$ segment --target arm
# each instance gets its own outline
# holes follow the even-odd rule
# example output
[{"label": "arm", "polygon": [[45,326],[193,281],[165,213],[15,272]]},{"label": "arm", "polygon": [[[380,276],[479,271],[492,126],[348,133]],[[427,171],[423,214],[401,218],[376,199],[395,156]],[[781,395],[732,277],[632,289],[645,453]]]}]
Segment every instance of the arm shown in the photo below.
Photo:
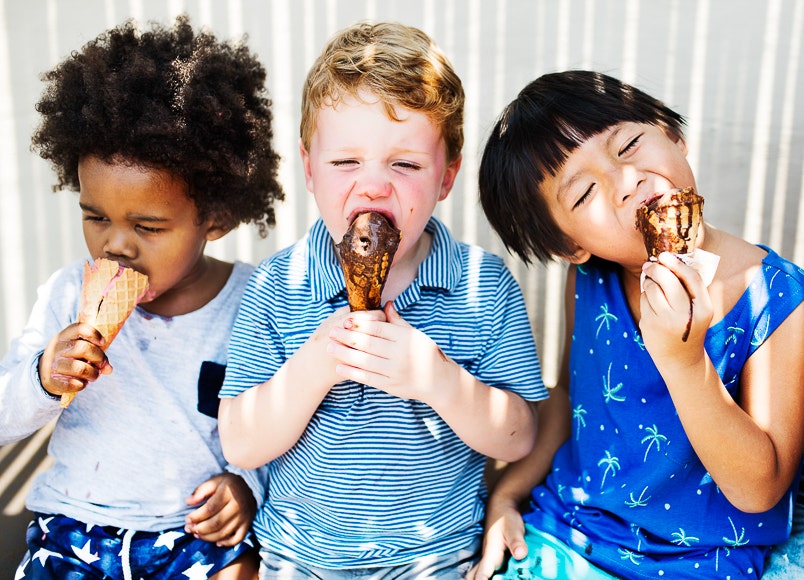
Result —
[{"label": "arm", "polygon": [[12,345],[12,351],[0,363],[0,445],[6,445],[22,439],[33,433],[60,414],[59,399],[51,396],[43,389],[39,381],[38,372],[39,353],[28,354],[24,357],[18,359]]},{"label": "arm", "polygon": [[[804,431],[801,427],[804,416],[804,348],[804,305],[799,305],[746,362],[742,372],[739,405],[726,391],[704,348],[705,335],[714,314],[710,297],[698,274],[671,256],[662,255],[659,264],[646,265],[645,271],[649,278],[641,299],[641,329],[645,344],[666,383],[685,431],[699,458],[723,493],[736,508],[749,512],[763,512],[775,506],[789,487],[799,467],[804,441]],[[685,285],[694,299],[693,319],[689,339],[683,343],[679,330],[687,325],[689,306]]]},{"label": "arm", "polygon": [[[58,396],[62,387],[53,387],[52,395],[44,388],[48,387],[53,358],[45,364],[44,375],[40,377],[41,360],[48,345],[72,326],[69,313],[76,312],[81,282],[78,267],[57,271],[38,291],[38,297],[23,331],[12,341],[9,349],[0,362],[0,445],[17,441],[31,434],[58,416],[61,412]],[[95,336],[94,329],[88,328],[85,333]],[[81,367],[80,361],[74,361]]]},{"label": "arm", "polygon": [[[290,449],[300,438],[316,410],[333,385],[343,380],[335,371],[335,363],[326,353],[329,331],[334,326],[343,325],[343,321],[348,315],[348,308],[342,308],[329,317],[297,351],[284,362],[270,379],[246,390],[234,398],[222,398],[219,413],[219,429],[224,456],[232,464],[245,469],[252,469],[262,466]],[[364,313],[367,317],[376,319],[385,317],[380,311]]]},{"label": "arm", "polygon": [[487,503],[483,555],[468,578],[477,579],[490,578],[503,561],[506,548],[517,561],[527,557],[527,547],[524,540],[524,525],[520,510],[534,487],[543,481],[551,470],[553,456],[558,449],[571,435],[571,407],[569,397],[569,358],[574,317],[574,305],[573,292],[566,289],[574,289],[575,267],[569,267],[565,295],[565,334],[560,371],[557,385],[551,389],[549,400],[538,403],[538,434],[535,446],[530,455],[505,467]]}]

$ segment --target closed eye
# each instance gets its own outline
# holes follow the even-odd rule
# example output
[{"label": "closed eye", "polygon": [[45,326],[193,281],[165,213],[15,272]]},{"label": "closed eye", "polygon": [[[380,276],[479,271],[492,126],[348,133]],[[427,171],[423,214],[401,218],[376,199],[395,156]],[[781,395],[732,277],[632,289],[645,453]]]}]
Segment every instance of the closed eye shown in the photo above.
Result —
[{"label": "closed eye", "polygon": [[417,171],[421,169],[421,166],[415,163],[407,161],[399,161],[394,163],[394,166],[406,170]]},{"label": "closed eye", "polygon": [[158,233],[164,230],[162,229],[164,228],[157,228],[146,226],[140,224],[136,226],[139,230],[140,230],[147,233]]},{"label": "closed eye", "polygon": [[636,146],[639,142],[643,134],[639,134],[627,144],[624,148],[619,151],[618,155],[621,156],[628,152]]},{"label": "closed eye", "polygon": [[582,205],[590,198],[594,185],[593,183],[574,204],[572,210],[576,209]]},{"label": "closed eye", "polygon": [[340,160],[335,160],[331,162],[331,165],[335,167],[344,167],[356,164],[357,162],[356,160],[350,159],[338,159]]}]

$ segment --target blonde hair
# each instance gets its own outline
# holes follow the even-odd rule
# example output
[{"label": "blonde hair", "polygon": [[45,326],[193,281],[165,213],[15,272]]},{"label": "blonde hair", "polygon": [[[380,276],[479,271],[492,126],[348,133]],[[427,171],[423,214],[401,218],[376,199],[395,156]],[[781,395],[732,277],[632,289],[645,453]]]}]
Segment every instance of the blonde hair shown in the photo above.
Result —
[{"label": "blonde hair", "polygon": [[369,93],[384,105],[390,119],[399,120],[393,108],[400,106],[426,114],[441,131],[447,150],[448,161],[454,161],[460,156],[463,145],[463,125],[464,91],[460,80],[446,56],[427,34],[416,28],[396,23],[358,23],[344,29],[331,38],[309,71],[303,88],[300,133],[303,145],[309,150],[311,140],[316,128],[317,111],[324,107],[335,107],[346,95],[360,100],[362,90]]}]

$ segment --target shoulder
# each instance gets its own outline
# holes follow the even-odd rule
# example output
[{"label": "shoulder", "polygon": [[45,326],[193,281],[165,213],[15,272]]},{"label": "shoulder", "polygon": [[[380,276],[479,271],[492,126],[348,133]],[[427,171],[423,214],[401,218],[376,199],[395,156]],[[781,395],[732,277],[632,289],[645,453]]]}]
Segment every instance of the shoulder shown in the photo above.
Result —
[{"label": "shoulder", "polygon": [[263,278],[269,278],[286,271],[291,268],[297,268],[300,264],[300,259],[305,265],[308,253],[307,242],[306,244],[307,236],[301,239],[289,246],[279,250],[273,254],[261,260],[253,270],[252,277]]},{"label": "shoulder", "polygon": [[307,279],[307,246],[304,238],[292,245],[280,250],[259,262],[250,272],[244,294],[244,302],[254,301],[261,302],[272,301],[272,296],[279,296],[299,286],[299,282]]},{"label": "shoulder", "polygon": [[46,300],[50,302],[64,302],[72,305],[76,303],[80,296],[83,279],[84,267],[85,259],[79,259],[51,274],[45,283],[40,286],[38,290],[38,298],[41,300]]},{"label": "shoulder", "polygon": [[460,264],[463,272],[471,272],[491,276],[499,275],[506,276],[512,276],[502,257],[476,244],[462,241],[455,237],[444,223],[433,216],[428,225],[428,230],[433,236],[434,254],[442,255],[446,258],[445,262]]}]

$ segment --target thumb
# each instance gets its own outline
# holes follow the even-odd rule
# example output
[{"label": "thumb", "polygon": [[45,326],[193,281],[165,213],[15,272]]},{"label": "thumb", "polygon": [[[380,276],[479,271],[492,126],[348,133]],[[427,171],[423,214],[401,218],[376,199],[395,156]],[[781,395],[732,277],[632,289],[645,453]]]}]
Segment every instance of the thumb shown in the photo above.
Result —
[{"label": "thumb", "polygon": [[190,496],[185,500],[187,504],[191,506],[196,505],[209,498],[215,491],[217,486],[215,482],[211,480],[207,480],[196,488]]},{"label": "thumb", "polygon": [[514,560],[522,560],[526,558],[528,553],[527,545],[521,537],[513,539],[510,543],[509,549]]},{"label": "thumb", "polygon": [[383,312],[385,313],[386,319],[388,323],[406,326],[410,326],[401,316],[395,308],[392,301],[388,301],[383,308]]}]

